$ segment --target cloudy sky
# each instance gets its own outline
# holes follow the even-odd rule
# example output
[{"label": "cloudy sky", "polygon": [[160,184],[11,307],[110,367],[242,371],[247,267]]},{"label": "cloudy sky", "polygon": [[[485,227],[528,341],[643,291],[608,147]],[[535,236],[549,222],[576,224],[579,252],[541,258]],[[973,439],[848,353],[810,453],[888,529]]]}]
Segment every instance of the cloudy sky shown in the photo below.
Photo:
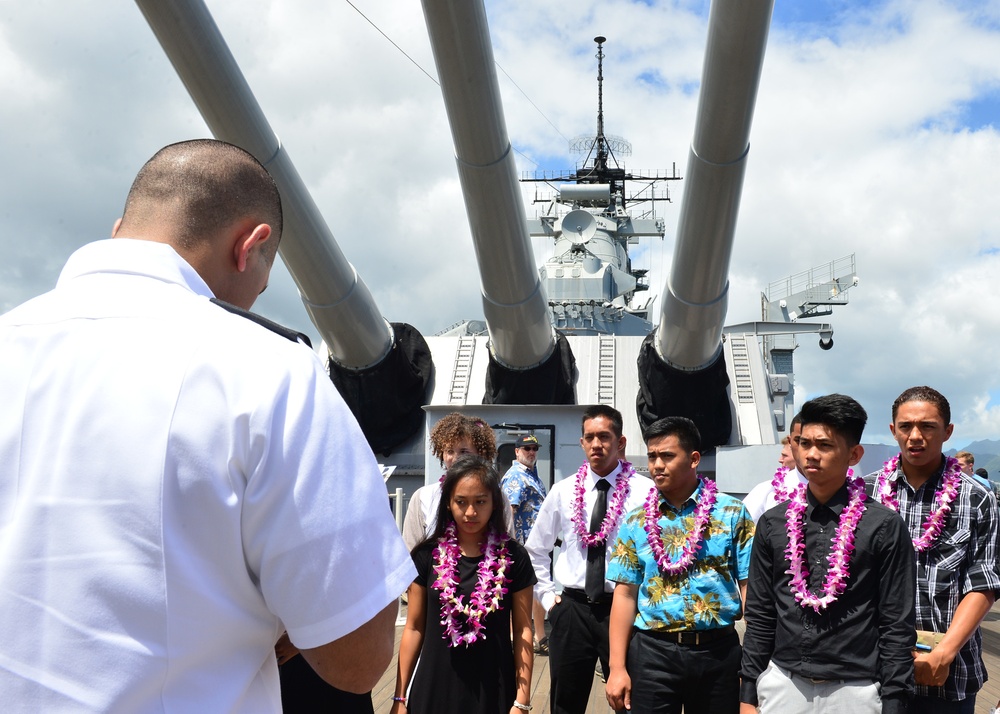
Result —
[{"label": "cloudy sky", "polygon": [[[750,159],[732,263],[729,323],[759,319],[760,292],[772,281],[855,252],[860,285],[834,316],[835,348],[823,353],[809,337],[796,353],[798,399],[837,390],[856,396],[872,415],[866,441],[888,441],[889,403],[904,387],[925,382],[942,390],[952,401],[956,430],[951,446],[1000,436],[1000,79],[1000,0],[777,0],[754,121]],[[448,132],[419,1],[386,0],[207,0],[211,10],[275,131],[285,144],[341,247],[370,288],[383,315],[431,334],[463,318],[480,318],[479,283]],[[207,134],[207,129],[134,3],[68,3],[63,0],[0,0],[0,313],[51,287],[68,255],[83,243],[107,236],[137,168],[163,144]],[[596,130],[595,35],[605,35],[605,114],[607,131],[632,142],[628,169],[686,168],[704,49],[708,4],[706,0],[490,0],[487,4],[509,131],[523,170],[573,168],[567,140]],[[280,267],[256,308],[275,319],[311,331],[291,278]],[[684,181],[672,183],[674,203],[663,208],[668,237],[644,247],[655,289],[666,278]]]}]

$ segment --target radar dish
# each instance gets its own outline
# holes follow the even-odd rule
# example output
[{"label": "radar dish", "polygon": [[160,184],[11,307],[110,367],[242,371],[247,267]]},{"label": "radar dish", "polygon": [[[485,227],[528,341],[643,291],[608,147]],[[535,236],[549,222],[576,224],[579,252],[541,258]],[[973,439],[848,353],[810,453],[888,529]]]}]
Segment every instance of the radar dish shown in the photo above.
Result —
[{"label": "radar dish", "polygon": [[[603,139],[604,143],[615,155],[620,157],[631,156],[632,152],[632,147],[629,141],[620,136],[608,134],[603,134]],[[595,147],[597,143],[598,137],[594,135],[580,135],[569,141],[569,151],[580,154],[586,154],[592,151]]]},{"label": "radar dish", "polygon": [[584,210],[577,209],[566,214],[562,219],[562,235],[576,245],[584,245],[595,235],[598,229],[597,222],[592,214]]}]

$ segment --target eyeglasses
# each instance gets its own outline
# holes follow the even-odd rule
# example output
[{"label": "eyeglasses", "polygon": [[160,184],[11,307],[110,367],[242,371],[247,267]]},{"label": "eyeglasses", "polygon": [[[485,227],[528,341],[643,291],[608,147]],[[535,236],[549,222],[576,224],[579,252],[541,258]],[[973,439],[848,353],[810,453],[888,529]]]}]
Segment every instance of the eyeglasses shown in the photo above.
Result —
[{"label": "eyeglasses", "polygon": [[536,446],[523,446],[521,447],[517,447],[528,451],[538,451],[540,447]]}]

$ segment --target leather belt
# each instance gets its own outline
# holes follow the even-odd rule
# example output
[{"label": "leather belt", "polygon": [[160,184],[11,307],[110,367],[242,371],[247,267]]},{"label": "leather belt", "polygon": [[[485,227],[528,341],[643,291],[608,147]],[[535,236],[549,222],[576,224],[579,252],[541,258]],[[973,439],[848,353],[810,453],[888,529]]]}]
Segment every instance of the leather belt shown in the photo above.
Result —
[{"label": "leather belt", "polygon": [[564,588],[561,594],[561,596],[580,603],[590,605],[611,606],[614,594],[606,594],[601,598],[595,601],[590,599],[583,590],[574,588]]},{"label": "leather belt", "polygon": [[652,637],[684,645],[701,645],[735,635],[735,626],[702,630],[670,631],[636,630]]},{"label": "leather belt", "polygon": [[813,684],[844,684],[847,680],[839,679],[823,679],[803,676],[793,673],[792,676],[808,681]]}]

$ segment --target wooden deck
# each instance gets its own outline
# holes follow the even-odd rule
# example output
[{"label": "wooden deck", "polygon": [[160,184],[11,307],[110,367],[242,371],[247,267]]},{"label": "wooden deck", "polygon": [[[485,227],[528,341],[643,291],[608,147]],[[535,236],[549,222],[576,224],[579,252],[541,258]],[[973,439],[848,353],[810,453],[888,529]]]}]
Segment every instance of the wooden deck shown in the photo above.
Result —
[{"label": "wooden deck", "polygon": [[[986,616],[982,625],[984,648],[984,657],[990,678],[978,695],[976,709],[976,714],[988,714],[1000,699],[1000,602]],[[534,664],[532,691],[533,714],[549,714],[549,682],[548,657],[536,656]],[[373,691],[373,701],[376,714],[387,714],[390,710],[395,683],[396,657]],[[609,714],[613,711],[608,707],[604,695],[604,684],[596,674],[586,714]],[[396,640],[397,652],[402,625],[396,627]]]}]

